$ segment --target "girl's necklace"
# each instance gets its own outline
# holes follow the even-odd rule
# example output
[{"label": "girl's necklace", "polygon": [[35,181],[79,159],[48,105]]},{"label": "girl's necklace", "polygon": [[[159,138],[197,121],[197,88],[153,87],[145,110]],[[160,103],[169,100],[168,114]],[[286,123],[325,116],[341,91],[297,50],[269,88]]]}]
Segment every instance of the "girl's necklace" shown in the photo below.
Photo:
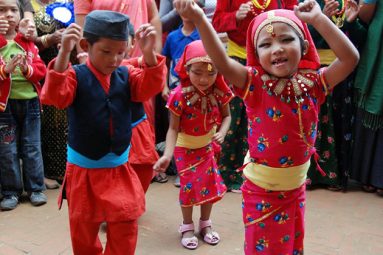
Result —
[{"label": "girl's necklace", "polygon": [[339,28],[343,27],[345,18],[345,11],[347,4],[347,0],[342,0],[341,5],[342,3],[342,8],[336,12],[336,14],[331,17],[333,21],[336,25]]},{"label": "girl's necklace", "polygon": [[[261,3],[256,0],[251,0],[251,1],[253,5],[251,7],[251,12],[252,12],[254,16],[256,16],[260,13],[263,13],[265,10],[269,5],[271,1],[272,0],[262,0],[262,3]],[[256,11],[259,10],[261,11]]]}]

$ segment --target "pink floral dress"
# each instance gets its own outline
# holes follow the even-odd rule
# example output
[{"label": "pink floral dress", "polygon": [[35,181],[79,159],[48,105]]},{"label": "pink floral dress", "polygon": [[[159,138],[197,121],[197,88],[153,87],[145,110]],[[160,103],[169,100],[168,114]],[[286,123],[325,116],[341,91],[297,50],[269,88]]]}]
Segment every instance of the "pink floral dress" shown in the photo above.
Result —
[{"label": "pink floral dress", "polygon": [[[300,70],[289,79],[278,79],[267,74],[261,74],[254,68],[249,70],[249,83],[244,90],[236,90],[236,94],[243,98],[247,109],[248,123],[248,138],[251,161],[260,164],[276,168],[283,168],[301,165],[308,161],[315,152],[314,144],[317,134],[318,113],[320,106],[325,100],[328,89],[323,78],[323,70]],[[305,185],[293,190],[279,191],[266,190],[246,179],[242,187],[243,195],[243,218],[246,238],[245,247],[245,254],[260,254],[265,255],[286,254],[303,255],[305,197]]]},{"label": "pink floral dress", "polygon": [[[200,148],[194,149],[176,146],[174,154],[181,183],[179,199],[181,206],[185,207],[207,203],[212,203],[221,199],[227,190],[222,179],[214,157],[214,151],[212,143]],[[194,137],[202,136],[207,134],[215,127],[219,126],[222,119],[220,111],[221,106],[226,105],[232,99],[233,95],[229,88],[225,91],[220,90],[214,86],[203,92],[197,90],[193,85],[187,87],[179,86],[172,91],[168,101],[167,106],[174,114],[180,117],[180,123],[179,132]]]}]

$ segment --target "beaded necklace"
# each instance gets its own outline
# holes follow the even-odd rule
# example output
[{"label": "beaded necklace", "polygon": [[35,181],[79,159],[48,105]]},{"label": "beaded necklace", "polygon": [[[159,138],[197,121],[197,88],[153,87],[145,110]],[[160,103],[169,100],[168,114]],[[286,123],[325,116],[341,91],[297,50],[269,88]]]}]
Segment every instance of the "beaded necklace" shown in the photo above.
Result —
[{"label": "beaded necklace", "polygon": [[[251,0],[251,1],[253,5],[251,7],[251,11],[254,16],[256,16],[260,13],[263,13],[265,10],[269,5],[271,1],[272,0],[263,0],[262,3],[260,3],[256,0]],[[257,13],[257,9],[261,11],[259,11]]]},{"label": "beaded necklace", "polygon": [[290,103],[293,99],[297,103],[303,102],[305,97],[309,97],[309,91],[314,85],[316,77],[316,72],[312,70],[301,70],[290,78],[278,78],[265,73],[261,77],[262,81],[264,82],[262,88],[265,89],[270,96],[273,95],[278,96],[282,102]]},{"label": "beaded necklace", "polygon": [[342,0],[341,3],[342,8],[336,12],[336,14],[331,17],[333,21],[336,25],[336,26],[340,28],[343,27],[345,18],[345,11],[347,4],[347,0]]}]

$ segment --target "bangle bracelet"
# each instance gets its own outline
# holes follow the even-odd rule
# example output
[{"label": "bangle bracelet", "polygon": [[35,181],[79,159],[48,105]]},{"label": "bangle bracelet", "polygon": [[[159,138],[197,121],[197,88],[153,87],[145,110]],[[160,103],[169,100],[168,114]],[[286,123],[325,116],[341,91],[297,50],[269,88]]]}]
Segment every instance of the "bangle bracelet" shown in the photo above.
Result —
[{"label": "bangle bracelet", "polygon": [[43,35],[41,38],[41,42],[44,48],[48,48],[49,46],[47,40],[47,36],[49,35]]},{"label": "bangle bracelet", "polygon": [[84,57],[88,57],[88,53],[86,52],[82,52],[77,54],[77,59]]}]

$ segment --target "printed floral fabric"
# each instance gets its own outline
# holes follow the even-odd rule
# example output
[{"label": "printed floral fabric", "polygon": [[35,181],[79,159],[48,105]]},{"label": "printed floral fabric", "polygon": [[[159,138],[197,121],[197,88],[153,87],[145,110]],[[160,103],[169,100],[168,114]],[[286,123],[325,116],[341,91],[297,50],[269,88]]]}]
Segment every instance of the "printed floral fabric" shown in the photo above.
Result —
[{"label": "printed floral fabric", "polygon": [[212,145],[210,145],[197,149],[189,149],[181,147],[176,147],[175,150],[174,155],[179,176],[180,176],[180,185],[179,201],[181,206],[185,207],[204,204],[205,203],[214,203],[221,199],[227,190],[216,164],[214,157],[214,151]]},{"label": "printed floral fabric", "polygon": [[248,150],[247,135],[247,124],[246,109],[242,99],[235,97],[230,103],[231,122],[230,127],[225,138],[225,140],[222,145],[222,151],[219,163],[219,168],[221,172],[222,177],[228,190],[239,190],[243,182],[242,173],[236,170],[243,166],[244,159]]},{"label": "printed floral fabric", "polygon": [[324,101],[328,90],[323,78],[323,68],[318,71],[310,70],[301,70],[289,79],[278,79],[265,75],[260,75],[256,69],[250,69],[251,81],[245,90],[240,90],[236,89],[236,93],[243,97],[247,109],[248,123],[248,137],[250,156],[257,163],[273,167],[288,167],[300,165],[310,160],[311,155],[315,153],[314,145],[317,135],[317,128],[319,107]]},{"label": "printed floral fabric", "polygon": [[326,174],[326,176],[322,176],[313,165],[309,168],[307,184],[311,186],[319,184],[323,185],[339,187],[345,189],[349,178],[352,158],[352,151],[351,147],[352,139],[352,132],[354,127],[355,111],[352,98],[353,92],[353,81],[354,75],[350,75],[347,79],[335,87],[331,96],[327,99],[326,103],[321,106],[318,129],[318,137],[315,146],[319,153],[320,157],[319,164]]},{"label": "printed floral fabric", "polygon": [[292,255],[303,255],[305,199],[305,185],[290,191],[269,191],[259,187],[246,179],[242,187],[243,201],[242,205],[243,209],[243,221],[245,225],[245,254],[248,255],[283,255],[287,254]]},{"label": "printed floral fabric", "polygon": [[219,125],[222,120],[220,109],[221,106],[227,104],[232,99],[233,95],[230,90],[224,91],[219,90],[213,86],[204,92],[197,90],[192,85],[187,87],[177,86],[171,93],[168,101],[167,106],[175,115],[180,116],[180,132],[190,135],[200,136],[206,134],[215,126]]},{"label": "printed floral fabric", "polygon": [[[204,147],[196,149],[190,149],[182,147],[176,147],[174,153],[181,186],[179,199],[181,206],[190,206],[219,201],[227,190],[219,171],[214,156],[215,152],[211,143]],[[224,92],[218,89],[213,86],[205,91],[194,90],[194,86],[185,87],[179,86],[172,91],[168,101],[167,106],[173,113],[180,117],[180,128],[179,132],[194,136],[201,136],[206,134],[215,126],[219,126],[222,120],[220,109],[221,106],[227,104],[232,99],[233,95],[229,89]]]}]

